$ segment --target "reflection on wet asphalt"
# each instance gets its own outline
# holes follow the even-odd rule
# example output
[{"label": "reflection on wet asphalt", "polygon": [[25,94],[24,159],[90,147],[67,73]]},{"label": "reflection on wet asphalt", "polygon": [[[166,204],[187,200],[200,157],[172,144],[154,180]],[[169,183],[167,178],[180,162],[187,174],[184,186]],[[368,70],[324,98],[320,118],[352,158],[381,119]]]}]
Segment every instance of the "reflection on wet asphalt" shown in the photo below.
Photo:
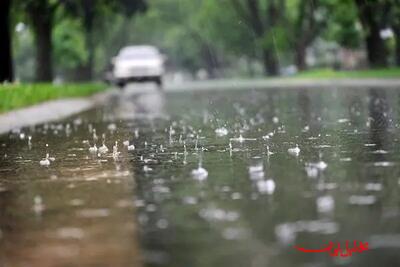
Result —
[{"label": "reflection on wet asphalt", "polygon": [[[400,173],[399,135],[400,91],[368,88],[364,89],[330,89],[203,91],[164,93],[154,90],[115,95],[106,105],[66,120],[14,131],[0,138],[0,266],[364,266],[400,266]],[[369,250],[346,258],[330,257],[327,253],[307,254],[294,250],[293,245],[319,249],[331,241],[343,243],[347,240],[369,242]]]}]

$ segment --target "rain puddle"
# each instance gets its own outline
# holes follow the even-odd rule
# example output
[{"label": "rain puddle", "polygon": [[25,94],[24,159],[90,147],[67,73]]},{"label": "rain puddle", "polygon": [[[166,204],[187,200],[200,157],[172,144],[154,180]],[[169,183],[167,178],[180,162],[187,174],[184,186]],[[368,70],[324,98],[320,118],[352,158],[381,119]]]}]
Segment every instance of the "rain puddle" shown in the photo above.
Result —
[{"label": "rain puddle", "polygon": [[[399,108],[400,92],[393,90],[340,90],[326,89],[214,91],[163,93],[156,91],[116,95],[106,105],[63,121],[17,130],[0,137],[0,266],[325,266],[395,266],[400,260],[398,253],[400,229],[398,223],[400,218],[399,195],[400,185]],[[293,245],[313,248],[346,240],[358,240],[370,243],[371,250],[344,260],[320,254],[302,254],[294,250]]]}]

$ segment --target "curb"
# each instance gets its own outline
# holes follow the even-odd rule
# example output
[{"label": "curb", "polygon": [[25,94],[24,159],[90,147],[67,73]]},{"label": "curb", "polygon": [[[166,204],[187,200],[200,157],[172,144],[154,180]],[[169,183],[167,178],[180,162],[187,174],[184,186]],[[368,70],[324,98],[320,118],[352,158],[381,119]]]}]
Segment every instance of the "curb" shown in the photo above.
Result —
[{"label": "curb", "polygon": [[319,79],[297,78],[289,78],[285,79],[279,78],[272,78],[270,79],[240,80],[210,80],[189,82],[182,84],[174,84],[167,87],[168,91],[188,91],[185,89],[189,88],[193,90],[224,89],[238,90],[243,89],[307,89],[322,88],[320,89],[341,88],[363,89],[374,88],[388,88],[392,89],[396,88],[400,88],[400,78],[365,78],[361,79],[357,78],[347,78],[327,79],[323,78]]},{"label": "curb", "polygon": [[20,109],[2,114],[0,114],[0,134],[6,133],[14,129],[35,125],[51,121],[59,120],[84,111],[104,102],[116,91],[114,90],[109,90],[87,97],[52,100],[29,107]]}]

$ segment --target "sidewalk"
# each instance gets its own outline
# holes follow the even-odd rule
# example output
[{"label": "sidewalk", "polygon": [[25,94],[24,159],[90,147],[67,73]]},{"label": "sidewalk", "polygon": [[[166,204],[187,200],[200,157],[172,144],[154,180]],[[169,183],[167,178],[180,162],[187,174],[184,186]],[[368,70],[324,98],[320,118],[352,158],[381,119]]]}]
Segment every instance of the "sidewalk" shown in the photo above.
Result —
[{"label": "sidewalk", "polygon": [[354,88],[367,89],[372,87],[375,88],[400,88],[400,77],[398,78],[350,78],[328,79],[320,78],[322,79],[296,78],[276,78],[248,80],[241,79],[223,80],[211,80],[187,82],[180,84],[174,84],[166,85],[166,90],[169,91],[198,90],[219,89],[270,89],[277,88],[282,89],[291,88],[289,89],[298,88],[336,88],[340,87],[347,88]]},{"label": "sidewalk", "polygon": [[82,98],[76,98],[53,100],[29,107],[20,109],[2,114],[0,114],[0,134],[3,134],[13,129],[44,123],[50,121],[56,121],[89,109],[100,103],[104,102],[109,96],[115,92],[115,90],[110,90],[96,94],[90,97]]}]

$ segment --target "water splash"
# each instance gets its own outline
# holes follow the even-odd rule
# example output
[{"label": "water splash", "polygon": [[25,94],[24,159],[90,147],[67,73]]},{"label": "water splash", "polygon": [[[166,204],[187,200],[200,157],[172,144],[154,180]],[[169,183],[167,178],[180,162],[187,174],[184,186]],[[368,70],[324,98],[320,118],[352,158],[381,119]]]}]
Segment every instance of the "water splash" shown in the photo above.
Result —
[{"label": "water splash", "polygon": [[266,179],[268,180],[260,180],[256,183],[258,191],[261,193],[270,195],[274,193],[276,186],[275,182],[271,179]]},{"label": "water splash", "polygon": [[223,127],[219,127],[221,128],[217,128],[215,131],[216,135],[220,137],[226,136],[229,132],[227,128]]},{"label": "water splash", "polygon": [[288,149],[288,153],[293,156],[297,156],[295,157],[299,156],[300,152],[300,149],[297,143],[296,146],[297,147],[291,148]]},{"label": "water splash", "polygon": [[199,160],[198,167],[198,168],[191,171],[191,176],[192,174],[193,179],[200,181],[206,180],[208,176],[208,171],[204,168],[202,166],[202,158],[201,155]]},{"label": "water splash", "polygon": [[[102,136],[102,146],[98,148],[98,151],[100,154],[104,154],[108,152],[109,150],[107,146],[105,144],[105,140],[106,138],[104,133]],[[96,152],[95,150],[94,153]]]}]

